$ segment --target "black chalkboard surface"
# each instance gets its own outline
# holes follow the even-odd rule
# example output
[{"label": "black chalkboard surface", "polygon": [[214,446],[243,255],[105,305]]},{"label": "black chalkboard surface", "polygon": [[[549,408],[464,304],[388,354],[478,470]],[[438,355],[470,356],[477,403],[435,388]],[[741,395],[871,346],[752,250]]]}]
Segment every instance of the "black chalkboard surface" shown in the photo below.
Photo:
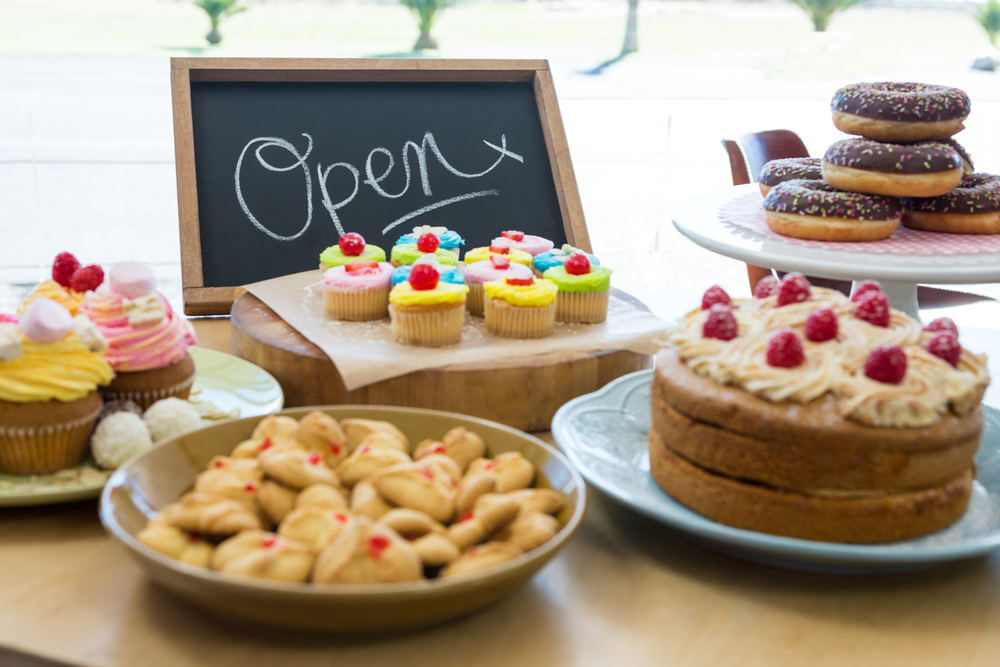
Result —
[{"label": "black chalkboard surface", "polygon": [[[503,230],[515,229],[561,242],[589,245],[581,215],[576,225],[568,218],[579,205],[570,165],[559,165],[559,143],[565,144],[560,122],[553,142],[552,115],[539,95],[538,69],[468,71],[468,61],[425,61],[437,65],[430,73],[404,69],[400,80],[387,80],[385,64],[369,79],[356,69],[282,70],[233,67],[246,61],[224,61],[228,68],[206,67],[206,59],[193,60],[199,68],[189,68],[184,104],[191,124],[180,127],[192,154],[184,154],[178,138],[178,187],[181,206],[186,312],[193,313],[226,311],[233,287],[317,267],[319,253],[347,232],[356,232],[388,252],[399,236],[421,225],[446,226],[466,238],[465,249],[486,245]],[[175,75],[175,122],[177,126],[178,81]],[[314,64],[337,65],[345,61],[306,61]],[[567,202],[567,189],[577,199]]]}]

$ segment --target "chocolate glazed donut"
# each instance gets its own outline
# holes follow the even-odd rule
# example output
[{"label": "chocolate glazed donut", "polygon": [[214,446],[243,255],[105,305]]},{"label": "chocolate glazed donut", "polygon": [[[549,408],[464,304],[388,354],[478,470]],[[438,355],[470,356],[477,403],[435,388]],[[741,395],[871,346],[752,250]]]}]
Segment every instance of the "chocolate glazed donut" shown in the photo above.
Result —
[{"label": "chocolate glazed donut", "polygon": [[964,129],[963,122],[970,112],[971,104],[966,93],[956,88],[935,85],[912,83],[879,82],[850,84],[838,90],[831,103],[834,125],[843,132],[884,142],[899,143],[948,138]]},{"label": "chocolate glazed donut", "polygon": [[762,195],[766,196],[772,187],[782,182],[799,179],[814,180],[821,180],[821,158],[803,157],[801,158],[788,158],[772,160],[766,163],[763,167],[758,178],[758,182]]},{"label": "chocolate glazed donut", "polygon": [[964,175],[959,186],[942,196],[930,198],[905,198],[901,200],[904,207],[903,224],[910,228],[936,232],[976,234],[991,234],[1000,233],[1000,176],[980,173]]},{"label": "chocolate glazed donut", "polygon": [[822,169],[823,179],[837,189],[888,196],[935,197],[946,193],[959,184],[963,174],[963,161],[959,153],[943,142],[924,142],[913,144],[886,144],[863,138],[852,138],[836,142],[829,147],[823,157]]},{"label": "chocolate glazed donut", "polygon": [[797,238],[825,241],[873,241],[889,237],[898,228],[902,214],[902,207],[898,199],[854,192],[839,191],[823,181],[813,180],[794,180],[781,183],[772,188],[764,200],[765,218],[768,225],[776,233]]}]

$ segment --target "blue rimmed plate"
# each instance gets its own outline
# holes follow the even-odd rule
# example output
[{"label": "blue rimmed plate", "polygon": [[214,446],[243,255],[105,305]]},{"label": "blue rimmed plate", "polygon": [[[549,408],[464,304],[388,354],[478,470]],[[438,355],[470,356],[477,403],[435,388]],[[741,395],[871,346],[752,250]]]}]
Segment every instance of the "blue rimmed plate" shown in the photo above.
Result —
[{"label": "blue rimmed plate", "polygon": [[653,371],[645,370],[622,377],[598,391],[570,401],[557,412],[551,428],[556,443],[591,484],[632,509],[683,532],[706,547],[745,560],[796,570],[843,574],[885,574],[924,570],[958,560],[980,556],[1000,547],[1000,411],[984,406],[984,431],[977,459],[977,476],[968,510],[958,522],[939,532],[908,541],[874,545],[860,545],[822,542],[775,536],[726,526],[712,521],[675,501],[655,483],[650,473],[648,446],[650,385]]}]

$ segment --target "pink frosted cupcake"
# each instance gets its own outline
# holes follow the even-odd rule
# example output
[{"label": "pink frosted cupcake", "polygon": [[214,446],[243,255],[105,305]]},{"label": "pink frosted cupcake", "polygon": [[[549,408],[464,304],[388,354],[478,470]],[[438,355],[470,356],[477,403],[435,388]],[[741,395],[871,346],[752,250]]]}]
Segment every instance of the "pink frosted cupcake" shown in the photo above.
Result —
[{"label": "pink frosted cupcake", "polygon": [[155,279],[149,266],[134,261],[113,265],[108,272],[108,281],[95,291],[87,294],[80,310],[91,319],[108,342],[106,357],[116,372],[115,378],[103,393],[107,400],[130,399],[145,409],[158,400],[170,397],[187,398],[195,375],[194,363],[187,351],[188,347],[196,344],[193,328],[188,321],[175,314],[164,296],[156,291]]},{"label": "pink frosted cupcake", "polygon": [[554,246],[553,242],[538,236],[527,235],[519,231],[510,230],[502,232],[501,236],[496,238],[491,242],[491,246],[498,247],[507,247],[527,252],[533,256],[533,257],[552,250]]},{"label": "pink frosted cupcake", "polygon": [[465,265],[464,272],[466,283],[470,288],[467,296],[466,307],[470,314],[478,316],[484,316],[484,297],[483,282],[499,280],[505,277],[510,277],[523,280],[532,276],[532,270],[523,264],[512,262],[506,257],[493,255],[486,261],[480,261]]},{"label": "pink frosted cupcake", "polygon": [[323,276],[325,310],[328,316],[338,320],[365,321],[381,319],[387,317],[393,267],[388,262],[358,261],[328,269]]}]

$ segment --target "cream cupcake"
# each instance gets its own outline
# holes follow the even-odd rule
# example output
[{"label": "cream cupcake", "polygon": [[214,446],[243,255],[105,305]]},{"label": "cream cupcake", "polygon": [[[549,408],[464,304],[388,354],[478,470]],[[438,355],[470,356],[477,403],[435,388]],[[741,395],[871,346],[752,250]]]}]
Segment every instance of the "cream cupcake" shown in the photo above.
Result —
[{"label": "cream cupcake", "polygon": [[499,336],[514,338],[535,338],[547,336],[553,332],[558,288],[552,281],[529,276],[524,279],[506,277],[499,280],[483,283],[485,297],[484,312],[487,330]]},{"label": "cream cupcake", "polygon": [[414,266],[406,282],[399,283],[391,290],[389,312],[392,322],[392,332],[397,343],[430,346],[439,346],[460,342],[464,318],[466,295],[469,289],[467,285],[450,284],[440,281],[438,271],[430,264],[422,263]]},{"label": "cream cupcake", "polygon": [[504,255],[493,255],[486,261],[478,261],[465,264],[464,271],[466,282],[470,288],[466,303],[466,307],[470,314],[477,316],[484,316],[484,296],[483,283],[498,280],[508,276],[517,279],[523,280],[532,276],[532,270],[523,264],[513,262]]},{"label": "cream cupcake", "polygon": [[604,266],[592,265],[584,253],[576,251],[560,266],[556,266],[545,271],[544,278],[553,281],[558,287],[559,291],[556,303],[555,321],[573,323],[598,323],[606,321],[609,302],[610,280],[612,271]]},{"label": "cream cupcake", "polygon": [[387,262],[359,261],[328,269],[324,274],[323,281],[324,299],[326,314],[334,320],[365,321],[381,319],[388,316],[388,298],[391,286],[392,266]]},{"label": "cream cupcake", "polygon": [[109,384],[113,376],[112,368],[101,356],[107,344],[92,323],[84,316],[73,317],[65,307],[45,297],[39,297],[30,304],[17,324],[0,323],[0,471],[13,474],[48,473],[76,465],[86,457],[90,435],[102,405],[97,387]]}]

